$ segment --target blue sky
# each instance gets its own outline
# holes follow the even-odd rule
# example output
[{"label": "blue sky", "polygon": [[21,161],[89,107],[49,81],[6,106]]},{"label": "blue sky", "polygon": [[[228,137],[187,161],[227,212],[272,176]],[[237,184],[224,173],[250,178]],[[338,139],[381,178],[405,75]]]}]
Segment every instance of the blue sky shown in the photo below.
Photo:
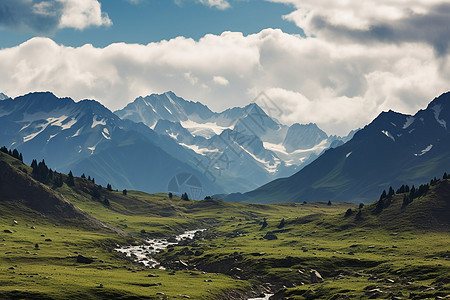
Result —
[{"label": "blue sky", "polygon": [[450,29],[448,21],[450,6],[449,0],[363,0],[151,0],[0,0],[0,91],[13,98],[33,91],[50,91],[61,97],[70,97],[76,100],[95,99],[113,110],[121,108],[138,97],[171,90],[185,99],[199,101],[218,111],[234,106],[247,106],[260,92],[265,92],[284,112],[279,118],[285,124],[314,122],[329,134],[346,135],[350,130],[366,125],[382,111],[391,109],[405,113],[414,113],[428,104],[433,98],[450,89]]},{"label": "blue sky", "polygon": [[303,35],[303,31],[292,22],[283,20],[282,16],[292,12],[292,5],[280,3],[267,2],[259,0],[237,1],[231,1],[231,7],[225,10],[207,6],[193,1],[185,1],[179,4],[169,0],[142,0],[136,4],[125,0],[101,0],[102,10],[107,13],[113,24],[112,26],[91,27],[81,30],[70,28],[65,28],[57,31],[39,32],[21,29],[10,30],[6,29],[0,30],[0,48],[12,47],[25,41],[35,36],[44,36],[51,37],[55,42],[76,47],[89,43],[97,47],[104,47],[112,43],[120,42],[145,44],[174,38],[180,36],[189,37],[197,40],[207,34],[220,34],[225,31],[234,31],[246,34],[256,33],[266,28],[279,28],[287,33]]}]

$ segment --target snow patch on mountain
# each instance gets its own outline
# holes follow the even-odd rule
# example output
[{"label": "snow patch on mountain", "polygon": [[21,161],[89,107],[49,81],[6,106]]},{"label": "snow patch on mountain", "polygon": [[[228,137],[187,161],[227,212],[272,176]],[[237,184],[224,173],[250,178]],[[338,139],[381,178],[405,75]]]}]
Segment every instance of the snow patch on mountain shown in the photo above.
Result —
[{"label": "snow patch on mountain", "polygon": [[93,118],[93,119],[92,123],[91,128],[95,128],[96,126],[101,125],[105,126],[106,124],[106,120],[104,119],[97,119],[98,116],[96,114]]},{"label": "snow patch on mountain", "polygon": [[9,97],[3,93],[0,93],[0,102],[2,100],[9,99]]},{"label": "snow patch on mountain", "polygon": [[184,147],[192,150],[197,153],[201,155],[207,155],[210,153],[220,153],[220,151],[219,149],[215,149],[201,148],[199,146],[195,145],[188,145],[183,143],[179,143],[180,145]]},{"label": "snow patch on mountain", "polygon": [[426,149],[420,150],[422,151],[418,154],[413,154],[416,156],[421,156],[425,154],[430,151],[433,147],[433,146],[431,143],[430,145],[425,148]]},{"label": "snow patch on mountain", "polygon": [[40,129],[38,131],[28,135],[24,137],[23,138],[23,142],[27,142],[33,139],[41,133],[48,127],[49,123],[45,123],[35,127]]},{"label": "snow patch on mountain", "polygon": [[215,135],[220,135],[224,130],[229,129],[233,129],[232,126],[221,126],[216,123],[211,122],[201,123],[196,122],[191,120],[186,120],[188,121],[182,121],[180,122],[181,126],[185,128],[194,136],[201,136],[209,139],[210,138]]},{"label": "snow patch on mountain", "polygon": [[95,145],[91,147],[87,147],[87,149],[91,151],[91,155],[93,155],[97,145]]},{"label": "snow patch on mountain", "polygon": [[102,132],[103,137],[108,140],[112,140],[111,139],[109,132],[107,128],[104,128]]},{"label": "snow patch on mountain", "polygon": [[289,155],[286,150],[285,146],[281,144],[276,144],[268,142],[263,142],[264,148],[265,148],[272,151],[276,153],[281,153],[287,155]]},{"label": "snow patch on mountain", "polygon": [[270,161],[267,161],[259,158],[255,155],[243,147],[244,146],[239,145],[241,149],[245,151],[248,154],[256,161],[264,165],[264,167],[268,173],[276,173],[278,169],[278,167],[281,163],[280,159],[274,157],[274,164],[271,164]]},{"label": "snow patch on mountain", "polygon": [[47,143],[52,139],[58,135],[56,134],[52,135],[50,135],[49,140],[48,138]]},{"label": "snow patch on mountain", "polygon": [[79,136],[81,132],[82,128],[79,128],[74,135],[70,136],[73,137],[71,138]]},{"label": "snow patch on mountain", "polygon": [[411,116],[409,117],[407,117],[406,120],[405,124],[403,125],[402,129],[407,129],[415,120],[415,118]]},{"label": "snow patch on mountain", "polygon": [[442,106],[439,104],[434,106],[433,105],[432,109],[434,113],[434,116],[436,120],[440,125],[446,129],[447,129],[446,125],[446,121],[438,118],[442,110]]},{"label": "snow patch on mountain", "polygon": [[387,131],[385,130],[380,131],[385,135],[391,139],[395,142],[395,138]]},{"label": "snow patch on mountain", "polygon": [[68,116],[64,115],[61,116],[56,118],[47,118],[46,121],[53,126],[58,126],[62,128],[62,130],[70,129],[77,121],[75,118],[70,118],[70,120],[68,120],[69,118]]}]

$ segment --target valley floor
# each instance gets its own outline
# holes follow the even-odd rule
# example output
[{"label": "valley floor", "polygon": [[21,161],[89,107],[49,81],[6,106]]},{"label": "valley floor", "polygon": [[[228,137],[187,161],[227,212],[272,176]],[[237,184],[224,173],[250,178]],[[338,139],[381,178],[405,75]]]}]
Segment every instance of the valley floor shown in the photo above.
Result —
[{"label": "valley floor", "polygon": [[[357,205],[342,203],[320,203],[263,205],[225,202],[218,200],[184,201],[176,197],[170,199],[164,194],[150,195],[138,192],[104,192],[109,202],[92,199],[77,182],[76,189],[65,186],[55,189],[85,212],[117,229],[96,229],[70,222],[56,221],[26,209],[20,210],[12,203],[6,201],[0,202],[0,299],[245,299],[265,293],[274,293],[273,299],[448,299],[450,294],[450,233],[446,224],[420,228],[412,222],[390,223],[378,221],[394,213],[398,221],[421,205],[420,199],[402,210],[400,197],[394,197],[389,207],[379,215],[373,214],[373,206],[363,207],[361,219],[356,218]],[[184,231],[199,228],[208,228],[195,239],[171,246],[155,257],[167,270],[149,269],[113,249],[120,246],[142,244],[146,238],[174,236]],[[310,270],[315,270],[324,278],[316,283],[311,282]],[[86,263],[83,258],[91,259],[92,263]],[[352,214],[345,215],[349,208]]]}]

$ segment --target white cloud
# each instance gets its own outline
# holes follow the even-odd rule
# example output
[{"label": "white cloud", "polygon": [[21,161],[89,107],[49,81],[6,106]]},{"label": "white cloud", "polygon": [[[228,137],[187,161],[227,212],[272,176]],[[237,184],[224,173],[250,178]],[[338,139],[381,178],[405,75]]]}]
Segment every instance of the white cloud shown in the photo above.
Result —
[{"label": "white cloud", "polygon": [[224,10],[230,8],[231,6],[228,0],[175,0],[175,3],[179,4],[177,5],[181,5],[184,3],[182,2],[190,1],[194,1],[203,5],[207,6],[221,10]]},{"label": "white cloud", "polygon": [[436,96],[449,89],[450,56],[437,56],[432,46],[422,43],[414,43],[367,45],[350,42],[342,44],[317,38],[304,38],[284,33],[280,30],[266,29],[256,34],[245,36],[241,33],[226,32],[220,35],[207,35],[198,41],[182,37],[145,45],[119,43],[103,48],[96,48],[91,45],[73,48],[58,45],[48,38],[34,38],[16,47],[0,50],[0,90],[13,97],[33,91],[53,91],[59,96],[69,96],[75,99],[94,98],[112,109],[119,109],[138,96],[164,92],[170,90],[187,99],[203,102],[215,110],[222,110],[232,106],[247,104],[263,90],[285,111],[280,120],[289,123],[305,123],[314,122],[331,134],[345,134],[351,129],[365,125],[383,110],[393,109],[405,113],[413,113],[423,107]]},{"label": "white cloud", "polygon": [[50,0],[42,1],[20,0],[2,0],[0,3],[0,29],[17,29],[41,33],[50,33],[62,28],[73,28],[81,30],[91,26],[111,26],[112,22],[106,13],[102,12],[99,0]]},{"label": "white cloud", "polygon": [[82,30],[90,26],[111,26],[112,22],[107,14],[101,11],[101,4],[96,0],[55,0],[63,5],[63,10],[59,25],[60,28],[73,28],[77,29]]},{"label": "white cloud", "polygon": [[226,0],[197,0],[201,3],[205,5],[219,9],[226,9],[230,7],[230,5],[228,1]]},{"label": "white cloud", "polygon": [[295,10],[283,18],[295,22],[298,27],[302,28],[307,35],[336,41],[341,43],[347,40],[368,43],[396,43],[423,42],[434,46],[435,50],[440,54],[448,52],[450,45],[450,27],[448,26],[450,10],[450,3],[446,0],[367,0],[363,1],[309,0],[265,0],[268,1],[289,4],[294,6]]},{"label": "white cloud", "polygon": [[228,86],[229,84],[229,82],[225,77],[221,76],[214,76],[213,78],[213,82],[219,85],[224,86]]}]

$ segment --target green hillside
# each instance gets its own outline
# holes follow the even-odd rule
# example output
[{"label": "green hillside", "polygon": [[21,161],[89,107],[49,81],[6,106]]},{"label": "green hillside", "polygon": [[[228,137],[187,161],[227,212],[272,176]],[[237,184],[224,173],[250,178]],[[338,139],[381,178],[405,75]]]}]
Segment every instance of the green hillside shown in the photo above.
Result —
[{"label": "green hillside", "polygon": [[[31,178],[31,168],[5,154],[0,153],[0,298],[5,299],[65,299],[69,297],[92,299],[184,299],[246,299],[264,292],[276,293],[275,299],[359,299],[374,298],[421,299],[445,297],[450,293],[450,229],[449,222],[450,180],[442,180],[431,186],[426,194],[403,206],[403,194],[396,194],[384,202],[383,209],[377,211],[377,201],[360,209],[355,204],[315,202],[305,204],[291,203],[267,205],[224,202],[220,200],[186,201],[175,196],[171,199],[165,194],[151,195],[135,191],[110,191],[95,184],[91,180],[75,177],[73,186],[67,185],[68,176],[63,175],[63,186],[45,185]],[[148,269],[112,249],[122,245],[141,244],[143,238],[171,236],[196,228],[208,228],[198,239],[173,246],[157,255],[156,259],[171,270]],[[29,189],[45,193],[54,200],[57,208],[64,204],[71,208],[72,214],[62,215],[58,210],[44,209],[46,202],[21,191]],[[323,276],[323,282],[311,284],[310,272],[313,268]],[[91,264],[77,263],[78,254],[93,260]],[[23,178],[19,187],[10,178]]]}]

